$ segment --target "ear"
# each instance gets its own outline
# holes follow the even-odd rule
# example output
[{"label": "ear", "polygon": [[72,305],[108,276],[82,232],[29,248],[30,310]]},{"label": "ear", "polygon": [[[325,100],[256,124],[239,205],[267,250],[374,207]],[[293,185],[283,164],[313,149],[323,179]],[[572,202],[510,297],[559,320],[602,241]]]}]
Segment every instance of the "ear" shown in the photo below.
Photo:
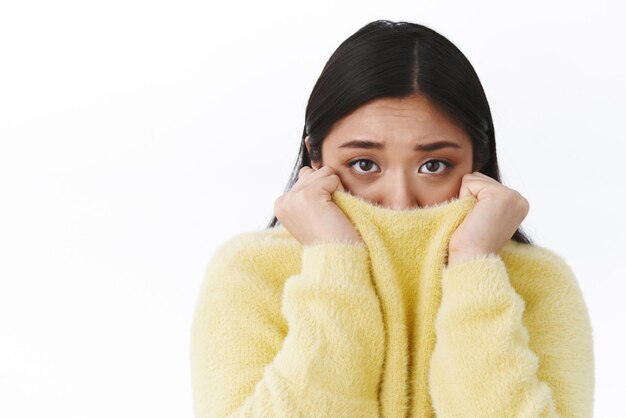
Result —
[{"label": "ear", "polygon": [[[307,135],[304,140],[305,141],[305,145],[310,156],[310,150],[309,135]],[[318,170],[320,167],[319,163],[317,162],[312,161],[311,164],[313,169]]]}]

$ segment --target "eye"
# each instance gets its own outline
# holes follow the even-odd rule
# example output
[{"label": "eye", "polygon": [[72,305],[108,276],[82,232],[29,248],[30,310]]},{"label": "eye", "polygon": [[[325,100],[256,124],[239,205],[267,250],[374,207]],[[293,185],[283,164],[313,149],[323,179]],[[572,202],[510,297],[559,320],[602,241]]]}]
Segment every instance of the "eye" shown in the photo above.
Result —
[{"label": "eye", "polygon": [[426,167],[430,169],[432,169],[436,167],[442,168],[443,166],[443,170],[438,172],[427,172],[427,174],[439,174],[443,172],[446,168],[449,169],[453,167],[453,165],[452,164],[448,162],[443,160],[434,159],[427,161],[424,165],[423,163],[422,167]]},{"label": "eye", "polygon": [[[426,162],[420,167],[426,167],[430,170],[436,170],[434,171],[427,171],[426,174],[431,174],[438,175],[442,173],[447,169],[451,169],[453,166],[452,164],[444,160],[433,159]],[[377,166],[374,162],[368,159],[358,159],[348,163],[348,167],[359,167],[357,168],[364,171],[354,170],[361,175],[373,173],[373,171],[368,171],[373,166],[371,165]],[[435,171],[439,168],[442,170]]]},{"label": "eye", "polygon": [[[348,166],[351,167],[356,166],[363,170],[368,170],[366,169],[371,168],[372,164],[377,165],[372,161],[368,159],[358,159],[348,163]],[[359,174],[366,174],[373,173],[368,171],[363,172],[359,171],[355,171]]]}]

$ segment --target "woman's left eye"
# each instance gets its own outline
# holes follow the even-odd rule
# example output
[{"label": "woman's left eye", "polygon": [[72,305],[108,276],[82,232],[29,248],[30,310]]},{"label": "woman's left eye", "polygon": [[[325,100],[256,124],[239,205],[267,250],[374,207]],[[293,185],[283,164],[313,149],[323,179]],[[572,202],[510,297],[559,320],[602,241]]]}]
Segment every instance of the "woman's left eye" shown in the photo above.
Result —
[{"label": "woman's left eye", "polygon": [[434,159],[435,160],[430,160],[421,166],[423,167],[429,166],[431,168],[433,167],[433,163],[437,165],[438,167],[442,167],[445,169],[441,171],[436,173],[429,172],[431,173],[429,174],[439,174],[444,171],[445,171],[446,167],[448,169],[452,168],[452,164],[448,162],[447,161]]}]

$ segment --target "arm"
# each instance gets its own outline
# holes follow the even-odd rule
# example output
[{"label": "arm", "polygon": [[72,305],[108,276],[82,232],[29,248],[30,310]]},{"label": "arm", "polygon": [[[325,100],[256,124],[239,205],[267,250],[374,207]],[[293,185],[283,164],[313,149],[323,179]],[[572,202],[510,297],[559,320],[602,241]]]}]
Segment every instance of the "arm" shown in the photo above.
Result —
[{"label": "arm", "polygon": [[[518,259],[513,267],[523,272],[520,278],[520,286],[541,287],[543,293],[534,295],[528,290],[527,303],[512,287],[503,259],[498,254],[487,254],[452,263],[445,267],[442,274],[442,300],[435,324],[437,338],[430,365],[430,389],[434,407],[439,417],[591,417],[593,412],[594,366],[590,321],[582,295],[571,269],[563,262],[555,258],[551,263],[540,268],[526,268],[523,259]],[[532,341],[525,322],[533,332]]]},{"label": "arm", "polygon": [[[198,303],[192,329],[192,363],[194,407],[197,418],[220,417],[272,417],[276,416],[323,417],[349,416],[378,417],[377,394],[384,356],[384,331],[380,306],[369,273],[369,256],[364,244],[322,243],[303,247],[301,273],[287,278],[282,294],[282,307],[271,308],[273,301],[280,300],[281,295],[270,289],[251,263],[246,268],[240,259],[217,263],[210,269]],[[288,323],[288,332],[281,325],[279,308]]]}]

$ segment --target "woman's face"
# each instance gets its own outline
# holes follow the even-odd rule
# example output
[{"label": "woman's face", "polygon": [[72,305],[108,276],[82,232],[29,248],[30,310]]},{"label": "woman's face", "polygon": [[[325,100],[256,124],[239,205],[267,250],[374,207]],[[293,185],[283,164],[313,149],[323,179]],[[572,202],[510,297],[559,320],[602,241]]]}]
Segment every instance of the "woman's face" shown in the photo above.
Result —
[{"label": "woman's face", "polygon": [[[353,194],[383,206],[395,209],[404,209],[428,206],[458,197],[462,176],[472,172],[472,145],[469,136],[450,119],[431,105],[425,97],[412,96],[408,98],[382,98],[371,101],[340,120],[334,125],[322,144],[322,164],[332,167],[346,189]],[[318,169],[322,166],[313,162],[313,168]],[[449,145],[443,146],[443,140]]]}]

